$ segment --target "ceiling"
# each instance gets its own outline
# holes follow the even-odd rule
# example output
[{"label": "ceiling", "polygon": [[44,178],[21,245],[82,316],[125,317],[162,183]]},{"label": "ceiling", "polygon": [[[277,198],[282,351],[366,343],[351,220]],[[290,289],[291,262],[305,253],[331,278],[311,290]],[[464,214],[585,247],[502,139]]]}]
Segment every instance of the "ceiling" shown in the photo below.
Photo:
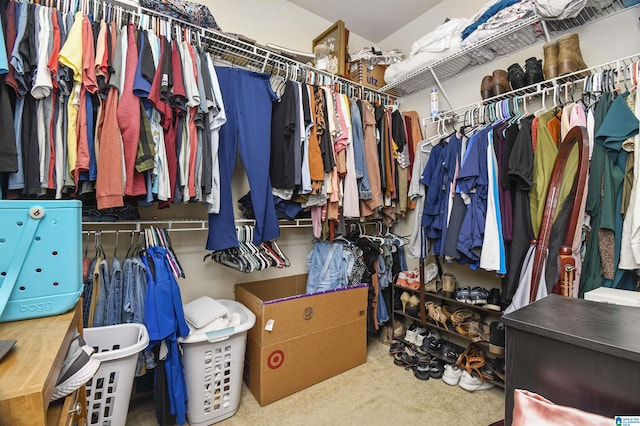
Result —
[{"label": "ceiling", "polygon": [[443,0],[404,0],[400,1],[386,0],[292,0],[288,1],[330,21],[334,22],[341,19],[349,30],[373,42],[378,43],[433,7]]}]

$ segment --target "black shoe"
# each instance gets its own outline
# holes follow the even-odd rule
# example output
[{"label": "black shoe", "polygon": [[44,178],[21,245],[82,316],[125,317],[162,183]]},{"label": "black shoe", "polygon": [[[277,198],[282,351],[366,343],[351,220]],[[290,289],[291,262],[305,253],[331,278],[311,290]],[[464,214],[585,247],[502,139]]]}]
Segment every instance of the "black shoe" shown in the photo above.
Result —
[{"label": "black shoe", "polygon": [[527,59],[525,63],[526,85],[528,86],[534,84],[544,81],[544,76],[543,72],[542,59],[539,60],[534,57],[530,57],[532,58]]},{"label": "black shoe", "polygon": [[522,68],[518,63],[513,63],[508,69],[508,76],[511,87],[515,90],[525,87],[526,83],[525,73]]},{"label": "black shoe", "polygon": [[485,308],[490,309],[496,311],[502,311],[501,299],[500,290],[496,288],[491,289],[487,298]]}]

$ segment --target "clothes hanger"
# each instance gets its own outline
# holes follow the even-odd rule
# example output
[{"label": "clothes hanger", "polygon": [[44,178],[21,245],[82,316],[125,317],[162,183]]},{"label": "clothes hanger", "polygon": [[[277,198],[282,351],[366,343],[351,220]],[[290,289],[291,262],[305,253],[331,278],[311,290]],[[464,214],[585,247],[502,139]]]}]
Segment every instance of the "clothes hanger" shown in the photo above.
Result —
[{"label": "clothes hanger", "polygon": [[547,110],[546,103],[546,94],[547,88],[543,88],[542,91],[541,104],[541,108],[537,110],[532,114],[535,116],[536,116],[543,112]]}]

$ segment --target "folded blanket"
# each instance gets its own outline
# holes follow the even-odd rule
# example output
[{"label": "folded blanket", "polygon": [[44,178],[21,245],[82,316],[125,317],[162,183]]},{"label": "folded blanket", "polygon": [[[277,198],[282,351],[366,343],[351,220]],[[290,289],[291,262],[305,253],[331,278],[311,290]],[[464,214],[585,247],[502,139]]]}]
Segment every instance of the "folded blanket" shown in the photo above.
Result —
[{"label": "folded blanket", "polygon": [[452,37],[459,37],[462,30],[463,29],[470,24],[470,20],[466,18],[454,18],[440,25],[434,30],[413,43],[410,55],[411,57],[421,52],[441,52],[450,48]]},{"label": "folded blanket", "polygon": [[[385,71],[385,81],[387,84],[396,82],[403,77],[413,72],[423,68],[431,64],[460,50],[461,37],[458,35],[452,37],[448,49],[438,52],[423,51],[405,60],[389,66]],[[464,55],[455,59],[461,63],[456,63],[455,70],[460,70],[466,66],[470,60],[468,55]],[[452,77],[450,75],[445,75],[439,74],[439,77],[444,78]]]}]

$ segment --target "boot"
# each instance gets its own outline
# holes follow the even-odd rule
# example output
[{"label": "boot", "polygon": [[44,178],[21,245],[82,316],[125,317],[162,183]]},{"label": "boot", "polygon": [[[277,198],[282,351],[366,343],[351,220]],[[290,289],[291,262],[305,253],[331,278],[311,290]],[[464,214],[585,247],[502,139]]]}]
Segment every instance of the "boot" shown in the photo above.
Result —
[{"label": "boot", "polygon": [[509,83],[507,71],[503,70],[494,70],[492,78],[492,92],[493,96],[497,96],[504,93],[509,92],[511,89]]},{"label": "boot", "polygon": [[492,76],[487,75],[483,77],[481,84],[481,96],[483,100],[488,98],[492,96]]},{"label": "boot", "polygon": [[526,84],[525,73],[522,68],[517,62],[508,67],[508,77],[511,87],[515,90],[525,87]]},{"label": "boot", "polygon": [[450,273],[444,273],[442,276],[442,280],[443,282],[442,287],[443,293],[445,297],[452,298],[454,294],[456,287],[456,279],[454,275]]},{"label": "boot", "polygon": [[586,64],[583,60],[579,44],[579,37],[577,33],[571,34],[561,36],[557,39],[558,45],[558,71],[560,75],[568,74],[587,68]]},{"label": "boot", "polygon": [[542,60],[533,57],[526,60],[525,66],[526,84],[528,86],[544,81],[543,69],[542,64]]},{"label": "boot", "polygon": [[543,47],[544,51],[544,79],[549,80],[558,77],[558,41],[547,43]]}]

